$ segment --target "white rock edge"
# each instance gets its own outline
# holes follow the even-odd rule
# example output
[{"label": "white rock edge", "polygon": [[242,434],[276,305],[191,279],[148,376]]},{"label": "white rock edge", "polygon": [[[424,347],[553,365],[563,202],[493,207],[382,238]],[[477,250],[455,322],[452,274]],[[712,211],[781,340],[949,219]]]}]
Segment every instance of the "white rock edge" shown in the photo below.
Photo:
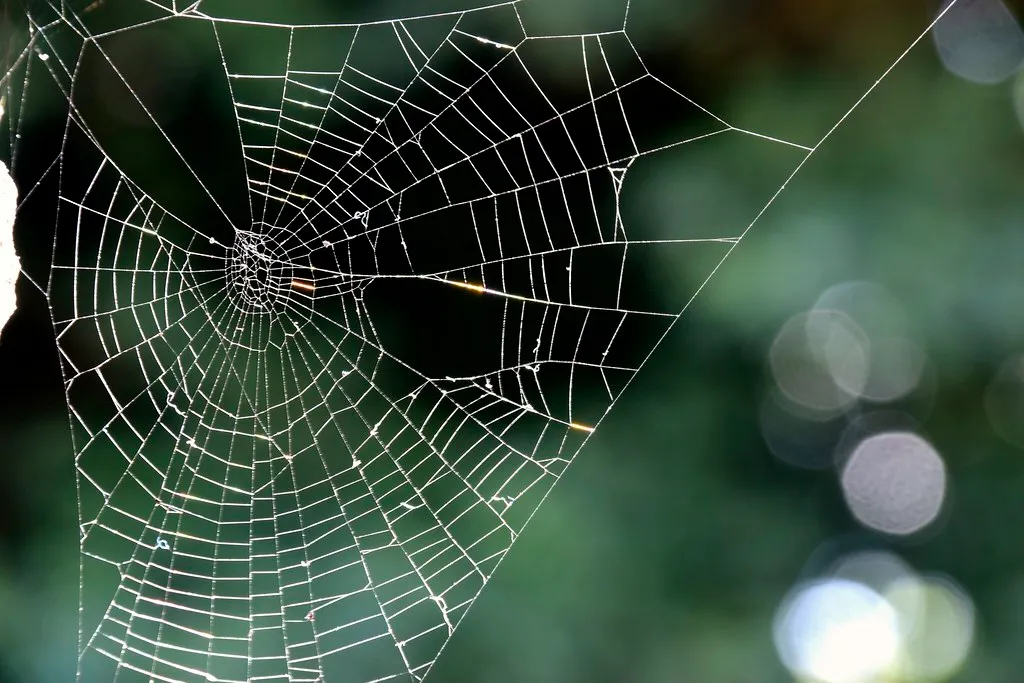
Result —
[{"label": "white rock edge", "polygon": [[14,242],[14,228],[18,197],[18,190],[4,163],[0,160],[0,334],[17,307],[16,283],[20,273],[20,261],[16,252]]}]

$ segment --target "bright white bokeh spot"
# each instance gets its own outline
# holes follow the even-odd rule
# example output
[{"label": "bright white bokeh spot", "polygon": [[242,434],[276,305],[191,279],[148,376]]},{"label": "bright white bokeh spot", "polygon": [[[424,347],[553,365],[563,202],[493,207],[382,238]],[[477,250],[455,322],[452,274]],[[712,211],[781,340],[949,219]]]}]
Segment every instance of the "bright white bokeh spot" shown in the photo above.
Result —
[{"label": "bright white bokeh spot", "polygon": [[782,663],[796,676],[826,683],[867,683],[892,666],[899,653],[900,633],[898,616],[887,600],[866,585],[842,579],[829,579],[797,587],[784,601],[776,616],[774,628],[775,644]]},{"label": "bright white bokeh spot", "polygon": [[795,404],[819,414],[828,415],[837,413],[855,401],[867,381],[868,361],[867,340],[857,325],[850,317],[839,311],[817,310],[794,316],[783,325],[776,337],[769,352],[769,362],[774,379],[781,393]]},{"label": "bright white bokeh spot", "polygon": [[951,679],[961,670],[975,642],[975,607],[966,592],[946,577],[919,575],[903,558],[885,550],[864,550],[840,557],[828,568],[825,578],[798,586],[786,597],[775,616],[774,639],[781,659],[798,681],[820,683],[937,683]]},{"label": "bright white bokeh spot", "polygon": [[[931,31],[939,58],[947,70],[959,77],[972,82],[984,84],[993,84],[1001,82],[1012,76],[1024,63],[1024,34],[1015,16],[1002,0],[956,0],[956,4],[949,8]],[[942,9],[949,7],[951,0],[945,0]]]},{"label": "bright white bokeh spot", "polygon": [[993,430],[1002,438],[1016,447],[1024,448],[1024,355],[1017,355],[1006,360],[992,379],[985,393],[984,402],[986,412]]},{"label": "bright white bokeh spot", "polygon": [[919,681],[940,681],[953,676],[963,665],[971,651],[975,630],[975,610],[972,602],[965,592],[947,579],[931,577],[909,577],[892,585],[885,593],[885,597],[896,611],[900,622],[901,638],[900,655],[895,668],[900,680]]},{"label": "bright white bokeh spot", "polygon": [[854,450],[844,465],[841,478],[843,494],[850,511],[865,526],[890,534],[903,535],[916,532],[933,522],[941,511],[946,495],[947,480],[944,462],[936,450],[923,438],[908,432],[887,432],[866,438]]}]

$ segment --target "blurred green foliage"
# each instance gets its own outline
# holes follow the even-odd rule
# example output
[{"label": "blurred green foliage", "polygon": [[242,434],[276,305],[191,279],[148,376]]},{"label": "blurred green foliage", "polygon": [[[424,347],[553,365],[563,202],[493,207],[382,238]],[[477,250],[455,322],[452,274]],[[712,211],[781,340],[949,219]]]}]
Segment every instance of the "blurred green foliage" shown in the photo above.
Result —
[{"label": "blurred green foliage", "polygon": [[[948,573],[964,586],[978,607],[979,631],[974,652],[958,681],[1016,682],[1024,664],[1024,549],[1018,530],[1024,515],[1024,456],[995,437],[982,409],[985,386],[1007,355],[1024,350],[1024,290],[1021,174],[1024,137],[1014,111],[1012,85],[976,86],[943,71],[927,38],[919,44],[819,149],[698,296],[551,495],[444,651],[429,679],[438,683],[673,682],[766,683],[790,680],[772,648],[771,623],[776,607],[823,542],[853,547],[891,547],[920,569]],[[774,334],[788,317],[812,305],[823,289],[848,279],[880,282],[903,303],[915,341],[928,352],[932,392],[901,403],[947,460],[953,486],[950,508],[940,530],[914,542],[895,541],[861,530],[844,507],[834,472],[795,471],[773,458],[763,442],[757,417],[770,383],[764,362]],[[652,69],[733,125],[813,146],[928,24],[930,3],[857,2],[633,0],[630,31]],[[45,683],[73,680],[78,580],[73,457],[51,329],[42,297],[23,286],[22,308],[0,340],[0,371],[6,389],[0,403],[0,682]],[[626,220],[646,234],[670,233],[683,220],[743,230],[784,182],[800,151],[742,136],[692,145],[650,161],[624,195]],[[665,305],[685,302],[707,274],[670,252],[652,264],[651,299]],[[557,24],[616,15],[618,0],[546,0],[536,21]],[[369,15],[391,17],[430,11],[417,3],[392,1],[353,6]],[[24,241],[46,240],[46,224],[20,227]],[[284,2],[272,10],[288,18]]]}]

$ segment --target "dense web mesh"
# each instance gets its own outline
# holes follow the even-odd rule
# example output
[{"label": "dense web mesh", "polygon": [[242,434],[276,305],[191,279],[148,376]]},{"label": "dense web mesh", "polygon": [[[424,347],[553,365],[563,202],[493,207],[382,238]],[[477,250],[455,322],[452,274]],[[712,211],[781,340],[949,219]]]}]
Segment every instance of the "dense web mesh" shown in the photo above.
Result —
[{"label": "dense web mesh", "polygon": [[[668,250],[709,276],[749,226],[679,225],[678,234],[659,238],[631,234],[619,202],[636,162],[647,155],[721,135],[750,136],[794,150],[794,169],[815,149],[735,128],[649,73],[625,29],[565,36],[532,35],[517,3],[366,24],[286,23],[217,12],[216,3],[139,2],[128,12],[100,3],[33,3],[23,47],[12,48],[4,87],[6,154],[23,195],[19,225],[56,226],[51,267],[44,281],[65,377],[78,473],[82,564],[79,678],[86,681],[420,681],[523,527],[687,302],[652,311],[644,272],[652,250]],[[207,109],[167,116],[167,100],[159,97],[160,62],[140,68],[124,41],[158,46],[162,35],[218,66],[220,88]],[[60,140],[32,140],[33,98],[65,112]],[[684,138],[659,137],[665,119],[686,121]]]}]

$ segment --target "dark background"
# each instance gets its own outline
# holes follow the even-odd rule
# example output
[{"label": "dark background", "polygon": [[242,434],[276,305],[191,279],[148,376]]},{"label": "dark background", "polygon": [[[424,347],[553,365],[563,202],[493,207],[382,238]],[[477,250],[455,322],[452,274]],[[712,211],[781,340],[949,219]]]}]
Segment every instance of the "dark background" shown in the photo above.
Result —
[{"label": "dark background", "polygon": [[[947,575],[969,595],[977,611],[972,653],[955,681],[1015,681],[1024,663],[1024,583],[1021,579],[1024,470],[1021,451],[998,435],[985,397],[1001,366],[1024,349],[1023,195],[1024,146],[1016,77],[989,86],[969,82],[944,69],[931,39],[922,40],[811,158],[691,305],[581,453],[498,571],[432,670],[430,680],[443,682],[698,681],[737,683],[791,681],[773,649],[771,620],[794,583],[819,570],[825,556],[866,548],[893,550],[919,571]],[[786,465],[765,445],[762,411],[775,390],[767,362],[769,348],[786,319],[810,308],[827,287],[849,281],[871,281],[884,287],[904,311],[903,331],[928,356],[921,384],[899,402],[850,402],[811,449],[827,461],[847,422],[885,410],[926,437],[946,460],[951,488],[941,520],[924,534],[904,540],[867,531],[849,514],[834,469],[809,470]],[[926,1],[633,2],[630,32],[649,68],[731,124],[806,145],[814,145],[928,25],[937,8]],[[71,681],[74,669],[78,575],[74,463],[57,355],[45,299],[23,280],[19,287],[20,309],[0,337],[0,635],[0,682]],[[734,138],[669,156],[651,167],[629,197],[629,220],[648,232],[666,231],[681,219],[720,224],[725,235],[741,233],[794,165],[793,149]],[[671,254],[650,262],[652,308],[678,310],[708,274]],[[570,26],[620,11],[614,0],[550,0],[541,21]],[[52,236],[41,220],[19,225],[16,237],[29,273],[44,271]],[[353,17],[390,17],[429,13],[442,7],[390,2],[352,6]],[[823,422],[817,415],[790,428],[798,441]],[[64,122],[41,114],[39,136]],[[219,68],[213,61],[195,67],[201,81]],[[318,17],[316,3],[303,3],[301,11]],[[193,125],[199,112],[189,109],[183,124]],[[16,27],[17,8],[6,11]]]}]

